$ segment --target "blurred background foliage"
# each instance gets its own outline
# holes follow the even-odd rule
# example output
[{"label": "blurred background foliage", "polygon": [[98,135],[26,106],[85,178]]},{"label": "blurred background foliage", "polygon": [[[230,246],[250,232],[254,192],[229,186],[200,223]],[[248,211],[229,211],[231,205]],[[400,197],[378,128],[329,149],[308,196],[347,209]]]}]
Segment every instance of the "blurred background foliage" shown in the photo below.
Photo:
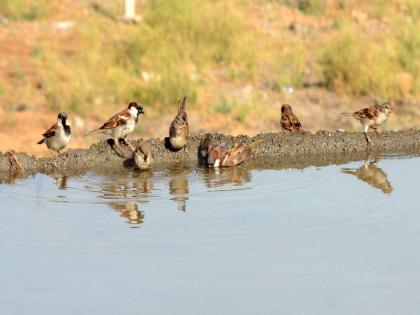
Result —
[{"label": "blurred background foliage", "polygon": [[[332,1],[324,0],[137,0],[137,7],[141,20],[133,24],[122,22],[123,0],[92,0],[1,0],[0,5],[0,30],[16,33],[14,40],[3,42],[1,58],[6,61],[0,76],[0,99],[3,104],[17,102],[35,103],[53,110],[66,110],[85,115],[92,114],[99,119],[109,114],[107,107],[116,108],[133,99],[142,101],[157,115],[162,115],[184,95],[189,95],[189,107],[222,115],[233,115],[235,120],[241,123],[253,122],[248,116],[256,112],[265,113],[260,104],[288,100],[287,90],[297,91],[315,87],[348,98],[370,96],[382,99],[418,99],[420,92],[420,1],[414,0],[342,0]],[[13,50],[13,44],[20,47]]]}]

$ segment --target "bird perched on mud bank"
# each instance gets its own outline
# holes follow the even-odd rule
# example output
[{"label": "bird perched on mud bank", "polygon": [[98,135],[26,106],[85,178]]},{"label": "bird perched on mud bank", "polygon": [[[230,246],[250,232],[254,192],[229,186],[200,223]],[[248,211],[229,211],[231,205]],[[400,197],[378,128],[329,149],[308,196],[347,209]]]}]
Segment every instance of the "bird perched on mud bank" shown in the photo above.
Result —
[{"label": "bird perched on mud bank", "polygon": [[186,101],[187,97],[185,96],[183,99],[178,101],[178,112],[176,116],[172,122],[169,131],[169,141],[172,149],[177,150],[184,148],[185,151],[188,140],[189,132],[189,127],[187,114],[185,110]]},{"label": "bird perched on mud bank", "polygon": [[36,143],[41,144],[45,143],[48,149],[59,153],[63,149],[67,146],[70,140],[71,136],[71,128],[68,123],[68,117],[66,112],[60,112],[57,117],[57,122],[42,134],[43,139]]},{"label": "bird perched on mud bank", "polygon": [[294,113],[290,105],[288,104],[284,104],[281,108],[281,119],[280,123],[283,130],[292,131],[299,131],[303,128],[300,122]]},{"label": "bird perched on mud bank", "polygon": [[245,161],[245,159],[249,158],[252,152],[252,149],[259,143],[263,142],[265,140],[259,140],[254,142],[248,146],[241,144],[236,144],[232,147],[228,148],[223,145],[213,143],[210,135],[207,135],[205,139],[201,142],[199,150],[200,156],[205,160],[207,167],[230,167],[235,166]]},{"label": "bird perched on mud bank", "polygon": [[144,110],[142,105],[135,102],[130,102],[127,108],[116,114],[109,119],[99,128],[88,133],[89,134],[100,133],[105,134],[111,137],[114,141],[114,145],[120,149],[120,141],[126,145],[134,152],[135,148],[131,144],[126,141],[126,137],[133,132],[137,123],[140,114],[145,114]]},{"label": "bird perched on mud bank", "polygon": [[141,141],[134,153],[133,158],[135,166],[138,170],[147,170],[151,168],[153,161],[153,156],[151,152],[150,147],[148,143],[142,140]]},{"label": "bird perched on mud bank", "polygon": [[347,116],[352,116],[358,120],[362,124],[366,141],[368,145],[372,142],[368,134],[368,128],[374,129],[374,130],[378,137],[382,136],[381,135],[378,129],[388,118],[389,114],[393,112],[393,108],[390,102],[386,102],[381,105],[374,105],[360,110],[352,113],[341,113]]}]

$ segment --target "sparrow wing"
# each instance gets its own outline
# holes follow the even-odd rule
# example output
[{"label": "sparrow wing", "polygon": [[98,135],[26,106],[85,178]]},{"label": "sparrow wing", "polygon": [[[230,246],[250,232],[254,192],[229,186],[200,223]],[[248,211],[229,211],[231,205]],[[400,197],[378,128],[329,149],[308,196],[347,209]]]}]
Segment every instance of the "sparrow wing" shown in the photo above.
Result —
[{"label": "sparrow wing", "polygon": [[222,160],[221,165],[224,166],[235,166],[241,163],[247,158],[251,155],[251,149],[242,144],[239,144],[226,151],[225,155],[224,156],[221,160]]},{"label": "sparrow wing", "polygon": [[282,114],[281,119],[281,125],[283,129],[290,131],[297,131],[301,130],[302,127],[301,124],[293,112],[292,113]]},{"label": "sparrow wing", "polygon": [[180,136],[187,137],[189,134],[189,126],[188,122],[187,113],[184,111],[180,111],[174,119],[170,126],[169,133],[170,137]]},{"label": "sparrow wing", "polygon": [[355,112],[353,114],[356,118],[361,119],[363,118],[372,119],[379,115],[380,111],[380,109],[378,105],[374,105]]},{"label": "sparrow wing", "polygon": [[116,114],[106,121],[98,130],[111,129],[122,126],[123,125],[128,121],[131,116],[127,110],[124,110]]},{"label": "sparrow wing", "polygon": [[37,144],[41,144],[45,142],[45,140],[51,137],[55,136],[58,131],[59,128],[57,123],[56,123],[48,129],[42,134],[43,138],[43,139],[38,142],[37,143]]}]

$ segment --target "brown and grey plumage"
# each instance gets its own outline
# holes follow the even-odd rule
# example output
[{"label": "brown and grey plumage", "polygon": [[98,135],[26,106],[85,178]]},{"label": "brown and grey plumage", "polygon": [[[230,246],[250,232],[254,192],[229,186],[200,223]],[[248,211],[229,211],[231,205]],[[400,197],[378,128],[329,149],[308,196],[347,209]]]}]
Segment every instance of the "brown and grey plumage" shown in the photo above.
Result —
[{"label": "brown and grey plumage", "polygon": [[258,140],[248,146],[241,144],[236,144],[232,147],[228,148],[223,145],[216,145],[209,141],[208,143],[209,147],[200,152],[206,152],[206,158],[207,166],[212,167],[230,167],[235,166],[240,164],[252,155],[252,150],[256,144],[263,142],[265,140]]},{"label": "brown and grey plumage", "polygon": [[294,113],[290,105],[288,104],[284,104],[281,108],[281,121],[280,121],[282,129],[289,131],[299,131],[303,128],[300,122]]},{"label": "brown and grey plumage", "polygon": [[99,133],[105,134],[109,136],[113,139],[116,146],[119,147],[119,140],[128,145],[133,152],[135,150],[133,146],[126,141],[126,137],[133,132],[139,119],[139,115],[144,113],[143,105],[135,102],[130,102],[127,108],[121,111],[110,118],[99,128],[88,133],[90,134]]},{"label": "brown and grey plumage", "polygon": [[369,128],[374,129],[376,134],[380,136],[379,130],[378,130],[381,125],[388,119],[389,114],[393,112],[393,108],[390,102],[386,102],[381,105],[374,105],[360,110],[352,113],[342,113],[348,116],[352,116],[358,120],[362,124],[364,131],[365,138],[368,144],[370,144],[371,140],[367,133]]},{"label": "brown and grey plumage", "polygon": [[179,150],[183,148],[186,150],[186,146],[188,141],[189,131],[189,127],[187,114],[185,110],[186,101],[187,97],[185,96],[182,101],[180,99],[178,102],[178,113],[172,122],[169,130],[169,134],[170,138],[169,139],[171,147],[175,150]]},{"label": "brown and grey plumage", "polygon": [[41,144],[46,143],[48,149],[58,152],[58,153],[67,146],[70,140],[71,136],[71,129],[68,123],[68,117],[66,112],[62,112],[58,114],[56,123],[48,129],[42,134],[43,137],[44,138],[37,142],[37,144]]},{"label": "brown and grey plumage", "polygon": [[149,144],[145,141],[142,140],[135,151],[133,159],[134,159],[134,163],[137,169],[142,170],[146,170],[151,168],[153,161],[153,157]]}]

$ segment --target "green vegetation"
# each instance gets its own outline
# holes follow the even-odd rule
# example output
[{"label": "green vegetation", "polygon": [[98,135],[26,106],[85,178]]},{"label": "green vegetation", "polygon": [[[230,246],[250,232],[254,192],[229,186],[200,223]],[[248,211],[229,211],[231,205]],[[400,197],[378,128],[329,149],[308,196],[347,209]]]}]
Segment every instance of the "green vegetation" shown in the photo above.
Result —
[{"label": "green vegetation", "polygon": [[143,10],[143,21],[136,25],[129,25],[119,22],[112,22],[102,17],[82,23],[77,27],[73,42],[63,47],[57,43],[44,42],[42,46],[32,51],[32,57],[41,59],[44,64],[42,78],[45,83],[47,100],[53,107],[80,111],[87,105],[94,107],[137,99],[149,105],[155,105],[163,110],[165,105],[174,103],[182,95],[189,95],[189,103],[194,105],[199,88],[205,83],[205,74],[215,67],[226,67],[233,66],[240,69],[239,73],[246,78],[252,73],[256,58],[254,50],[246,47],[250,45],[251,41],[245,20],[240,11],[236,10],[231,2],[222,2],[191,0],[156,0],[149,3]]},{"label": "green vegetation", "polygon": [[307,14],[320,14],[324,12],[326,7],[325,0],[298,0],[297,3],[298,9]]},{"label": "green vegetation", "polygon": [[[10,56],[8,70],[3,72],[0,93],[11,90],[11,85],[17,88],[15,95],[25,95],[28,99],[40,95],[51,108],[106,116],[109,111],[103,107],[121,105],[133,99],[143,102],[157,113],[165,111],[184,95],[189,95],[189,106],[200,105],[221,114],[229,114],[245,122],[252,106],[261,103],[256,94],[261,93],[267,96],[263,101],[271,102],[273,95],[281,94],[285,86],[291,86],[296,90],[311,84],[321,85],[335,92],[352,96],[375,95],[384,98],[417,97],[420,93],[420,3],[415,0],[400,0],[396,3],[379,0],[364,2],[356,0],[339,0],[335,2],[320,0],[229,0],[225,1],[203,0],[140,0],[142,20],[136,24],[128,24],[118,19],[123,11],[123,2],[105,1],[101,2],[71,1],[58,5],[59,1],[47,0],[2,0],[0,4],[0,14],[15,22],[42,19],[52,23],[56,12],[60,12],[60,6],[71,6],[75,23],[73,28],[36,34],[29,43],[28,52],[20,48],[14,51],[22,51],[22,56]],[[227,91],[239,91],[243,86],[253,86],[252,96],[232,98]],[[218,93],[210,98],[218,104],[211,104],[204,98],[210,93]],[[283,10],[278,10],[279,6],[288,6]]]},{"label": "green vegetation", "polygon": [[0,0],[0,14],[12,20],[21,21],[25,20],[30,21],[37,20],[45,17],[48,13],[49,9],[51,5],[51,0]]},{"label": "green vegetation", "polygon": [[418,31],[419,23],[410,25],[396,24],[393,36],[388,35],[375,38],[370,38],[350,24],[339,22],[337,38],[324,48],[319,58],[319,62],[325,81],[326,86],[339,92],[354,94],[358,95],[375,94],[385,98],[406,97],[420,92],[419,86],[420,62],[418,56],[420,49],[420,35]]}]

